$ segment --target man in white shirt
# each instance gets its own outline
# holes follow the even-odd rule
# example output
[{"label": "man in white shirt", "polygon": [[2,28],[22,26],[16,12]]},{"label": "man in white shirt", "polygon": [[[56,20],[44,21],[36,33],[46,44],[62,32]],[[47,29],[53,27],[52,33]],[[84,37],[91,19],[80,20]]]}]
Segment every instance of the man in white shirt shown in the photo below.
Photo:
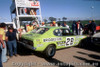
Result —
[{"label": "man in white shirt", "polygon": [[67,27],[65,28],[70,29],[69,27],[70,26],[65,23],[67,22],[64,22],[64,27]]}]

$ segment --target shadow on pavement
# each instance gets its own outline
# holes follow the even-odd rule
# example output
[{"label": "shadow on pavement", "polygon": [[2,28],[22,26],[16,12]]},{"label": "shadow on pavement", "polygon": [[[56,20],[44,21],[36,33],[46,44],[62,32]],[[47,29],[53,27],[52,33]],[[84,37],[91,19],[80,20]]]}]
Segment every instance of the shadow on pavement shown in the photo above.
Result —
[{"label": "shadow on pavement", "polygon": [[82,47],[76,47],[79,48],[91,51],[99,52],[100,54],[100,47],[96,45],[95,45],[91,42],[91,38],[89,37],[87,38],[81,42],[83,45]]},{"label": "shadow on pavement", "polygon": [[43,56],[41,52],[36,52],[27,48],[22,45],[18,44],[18,48],[17,49],[18,55],[23,56],[36,55],[40,57],[42,57]]},{"label": "shadow on pavement", "polygon": [[92,58],[100,60],[100,55],[89,54],[82,52],[76,52],[84,55],[87,55]]},{"label": "shadow on pavement", "polygon": [[[45,58],[45,56],[40,52],[36,52],[26,48],[27,47],[25,47],[21,45],[19,46],[18,47],[18,53],[20,56],[24,56],[35,55],[39,57],[44,59],[51,64],[54,64],[54,66],[63,67],[75,67],[72,65],[70,65],[66,63],[60,61],[54,58],[49,58],[51,59]],[[22,49],[22,47],[23,47],[23,48]]]},{"label": "shadow on pavement", "polygon": [[74,66],[67,63],[62,62],[54,58],[48,59],[49,58],[45,58],[45,60],[52,64],[56,65],[54,66],[63,67],[74,67]]},{"label": "shadow on pavement", "polygon": [[88,59],[76,56],[73,56],[73,57],[81,60],[85,62],[87,66],[88,65],[91,65],[96,67],[100,67],[100,62],[98,61],[92,60],[88,60]]}]

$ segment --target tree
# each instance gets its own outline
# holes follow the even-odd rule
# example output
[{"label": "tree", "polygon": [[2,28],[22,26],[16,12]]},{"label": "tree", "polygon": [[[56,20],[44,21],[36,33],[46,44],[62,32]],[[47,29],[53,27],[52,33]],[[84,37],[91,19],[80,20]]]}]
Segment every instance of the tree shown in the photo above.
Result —
[{"label": "tree", "polygon": [[43,19],[46,24],[48,20],[47,19]]},{"label": "tree", "polygon": [[56,21],[56,18],[52,17],[49,17],[49,19],[51,22]]},{"label": "tree", "polygon": [[62,18],[63,22],[64,21],[68,19],[65,17]]},{"label": "tree", "polygon": [[61,21],[61,18],[58,18],[58,21]]}]

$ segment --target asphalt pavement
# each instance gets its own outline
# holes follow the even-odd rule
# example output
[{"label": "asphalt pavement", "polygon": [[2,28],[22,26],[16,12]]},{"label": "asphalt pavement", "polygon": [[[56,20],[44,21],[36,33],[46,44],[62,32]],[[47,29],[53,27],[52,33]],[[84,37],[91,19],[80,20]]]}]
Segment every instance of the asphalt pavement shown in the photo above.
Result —
[{"label": "asphalt pavement", "polygon": [[43,54],[39,52],[35,52],[26,48],[22,46],[20,47],[22,48],[18,49],[18,54],[17,58],[16,56],[14,56],[11,58],[10,59],[8,55],[8,59],[9,58],[8,62],[4,63],[3,64],[4,67],[100,67],[100,47],[96,46],[90,47],[89,46],[86,48],[72,47],[64,49],[58,50],[57,51],[54,57],[51,59],[44,58]]}]

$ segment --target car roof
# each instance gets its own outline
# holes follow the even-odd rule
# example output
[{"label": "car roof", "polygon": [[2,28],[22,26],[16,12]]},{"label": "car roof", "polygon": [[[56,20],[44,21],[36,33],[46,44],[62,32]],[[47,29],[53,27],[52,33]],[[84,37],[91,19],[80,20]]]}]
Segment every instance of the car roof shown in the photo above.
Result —
[{"label": "car roof", "polygon": [[46,27],[38,27],[41,28],[55,28],[53,29],[63,28],[68,29],[65,27],[52,27],[48,26]]}]

